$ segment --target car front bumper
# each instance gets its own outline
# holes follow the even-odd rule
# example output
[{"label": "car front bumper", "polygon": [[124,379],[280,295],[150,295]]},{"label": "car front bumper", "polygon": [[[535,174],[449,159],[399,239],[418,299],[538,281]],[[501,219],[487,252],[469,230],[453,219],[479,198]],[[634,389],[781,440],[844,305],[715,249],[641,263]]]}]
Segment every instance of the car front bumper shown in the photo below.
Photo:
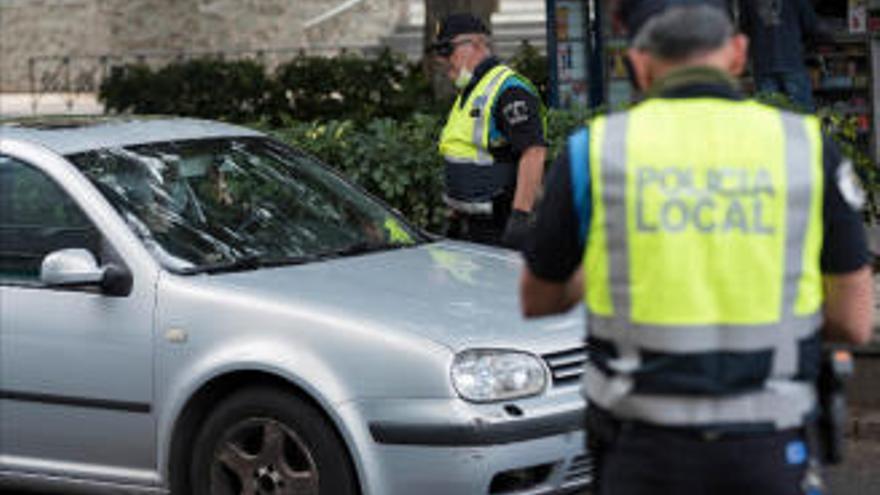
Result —
[{"label": "car front bumper", "polygon": [[471,404],[458,399],[380,399],[347,403],[340,410],[347,425],[358,425],[350,432],[356,459],[366,493],[387,495],[406,494],[432,495],[437,494],[511,495],[572,493],[592,482],[592,464],[584,449],[583,419],[584,403],[574,386],[569,390],[535,398],[492,404]]}]

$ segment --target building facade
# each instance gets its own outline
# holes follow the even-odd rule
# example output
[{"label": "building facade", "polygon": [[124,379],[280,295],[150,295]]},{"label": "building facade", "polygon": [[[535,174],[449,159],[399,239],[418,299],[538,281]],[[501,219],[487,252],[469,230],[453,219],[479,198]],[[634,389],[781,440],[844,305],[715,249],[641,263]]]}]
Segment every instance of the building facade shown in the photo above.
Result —
[{"label": "building facade", "polygon": [[74,78],[72,87],[88,92],[95,70],[102,70],[98,60],[117,60],[121,57],[168,58],[171,54],[226,53],[243,53],[264,50],[275,53],[294,52],[298,50],[326,52],[343,47],[353,48],[375,46],[382,37],[389,35],[406,15],[408,2],[404,0],[0,0],[0,92],[24,92],[32,89],[51,90],[51,84],[63,85],[67,79]]}]

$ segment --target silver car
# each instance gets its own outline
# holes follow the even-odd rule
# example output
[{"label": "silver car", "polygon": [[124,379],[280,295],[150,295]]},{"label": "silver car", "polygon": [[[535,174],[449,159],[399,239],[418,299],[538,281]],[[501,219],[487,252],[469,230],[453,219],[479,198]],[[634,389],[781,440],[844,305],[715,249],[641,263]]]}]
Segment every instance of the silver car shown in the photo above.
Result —
[{"label": "silver car", "polygon": [[190,494],[521,494],[566,493],[586,486],[592,476],[581,429],[584,406],[577,383],[584,359],[582,312],[527,323],[518,315],[516,290],[520,259],[510,251],[433,238],[409,226],[401,216],[312,158],[251,129],[194,119],[103,119],[22,121],[0,125],[0,489],[20,487],[83,493],[126,492]]}]

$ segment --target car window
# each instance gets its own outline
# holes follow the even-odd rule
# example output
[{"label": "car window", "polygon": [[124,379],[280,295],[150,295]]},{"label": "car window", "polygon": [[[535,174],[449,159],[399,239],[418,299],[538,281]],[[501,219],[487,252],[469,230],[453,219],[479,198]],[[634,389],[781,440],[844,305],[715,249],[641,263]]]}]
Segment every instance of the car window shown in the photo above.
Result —
[{"label": "car window", "polygon": [[51,252],[67,248],[84,248],[89,250],[99,259],[100,235],[86,216],[70,197],[51,179],[38,169],[10,157],[0,155],[0,283],[11,284],[39,285],[40,266],[44,257]]},{"label": "car window", "polygon": [[119,212],[157,261],[172,272],[185,273],[230,269],[246,269],[270,265],[305,262],[323,258],[414,245],[421,236],[390,210],[313,159],[267,138],[221,138],[157,143],[90,151],[66,157],[85,174]]}]

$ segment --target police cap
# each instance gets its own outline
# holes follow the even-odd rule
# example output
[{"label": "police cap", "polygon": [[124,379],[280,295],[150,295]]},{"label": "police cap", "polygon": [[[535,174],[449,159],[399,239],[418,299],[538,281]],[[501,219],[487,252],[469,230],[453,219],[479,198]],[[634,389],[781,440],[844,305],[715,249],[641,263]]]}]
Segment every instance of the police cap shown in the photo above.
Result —
[{"label": "police cap", "polygon": [[481,19],[469,13],[453,13],[446,17],[440,25],[437,31],[434,43],[432,43],[432,50],[437,54],[446,56],[450,53],[452,48],[451,40],[459,35],[466,34],[477,34],[490,35],[491,31],[486,26]]},{"label": "police cap", "polygon": [[634,38],[643,25],[652,17],[671,7],[682,6],[690,6],[705,5],[715,7],[729,14],[728,5],[728,0],[620,0],[617,15],[626,28],[630,39]]}]

